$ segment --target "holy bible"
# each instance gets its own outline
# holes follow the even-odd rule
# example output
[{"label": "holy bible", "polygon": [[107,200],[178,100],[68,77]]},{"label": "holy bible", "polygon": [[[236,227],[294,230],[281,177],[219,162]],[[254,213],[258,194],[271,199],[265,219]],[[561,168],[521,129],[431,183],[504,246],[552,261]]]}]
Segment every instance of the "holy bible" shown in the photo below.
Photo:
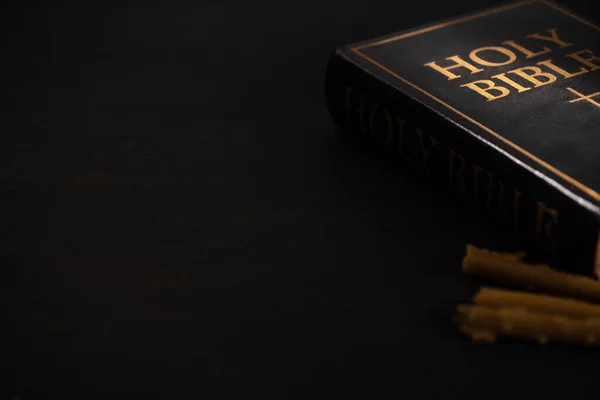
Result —
[{"label": "holy bible", "polygon": [[334,121],[350,132],[358,133],[409,165],[419,173],[457,193],[470,204],[480,207],[512,226],[527,245],[544,255],[552,265],[586,275],[599,275],[600,187],[600,25],[551,2],[531,0],[518,2],[339,48],[330,56],[325,79],[327,105]]}]

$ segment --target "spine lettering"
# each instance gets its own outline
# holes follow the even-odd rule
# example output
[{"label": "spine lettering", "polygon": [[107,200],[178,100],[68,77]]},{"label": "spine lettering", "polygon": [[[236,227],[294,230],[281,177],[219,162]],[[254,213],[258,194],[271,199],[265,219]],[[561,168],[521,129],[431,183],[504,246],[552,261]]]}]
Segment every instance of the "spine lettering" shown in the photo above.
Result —
[{"label": "spine lettering", "polygon": [[462,193],[474,203],[496,215],[520,230],[546,248],[554,248],[557,243],[557,237],[560,227],[559,209],[535,197],[520,187],[512,186],[493,171],[486,168],[480,160],[476,163],[471,161],[466,153],[443,142],[439,136],[434,136],[425,129],[387,107],[373,100],[365,94],[347,85],[344,88],[344,106],[343,114],[347,124],[358,129],[404,161],[412,165],[417,169],[445,183],[452,192]]}]

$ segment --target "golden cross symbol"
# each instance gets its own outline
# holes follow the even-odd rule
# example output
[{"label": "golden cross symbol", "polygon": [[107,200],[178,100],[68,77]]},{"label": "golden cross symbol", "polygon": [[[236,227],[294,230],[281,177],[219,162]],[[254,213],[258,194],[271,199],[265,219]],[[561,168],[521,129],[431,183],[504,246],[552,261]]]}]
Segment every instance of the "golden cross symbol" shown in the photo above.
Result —
[{"label": "golden cross symbol", "polygon": [[585,95],[569,87],[567,87],[567,89],[578,96],[578,98],[573,100],[570,100],[569,103],[579,102],[577,101],[585,100],[593,104],[597,107],[600,107],[600,103],[592,99],[596,96],[600,95],[600,91],[589,95]]}]

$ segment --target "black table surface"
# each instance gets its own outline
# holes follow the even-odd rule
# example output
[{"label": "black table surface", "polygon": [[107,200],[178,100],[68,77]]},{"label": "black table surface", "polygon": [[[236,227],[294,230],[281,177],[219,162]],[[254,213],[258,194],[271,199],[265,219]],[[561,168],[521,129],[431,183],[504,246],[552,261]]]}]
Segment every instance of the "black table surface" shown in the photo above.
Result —
[{"label": "black table surface", "polygon": [[[480,283],[463,275],[459,266],[466,242],[507,250],[515,245],[511,235],[407,173],[404,168],[340,136],[326,111],[323,93],[324,71],[330,51],[335,47],[498,4],[492,0],[440,2],[366,1],[255,2],[249,1],[10,2],[1,12],[3,57],[0,159],[0,256],[7,340],[1,353],[10,380],[1,399],[130,398],[154,393],[170,399],[205,395],[207,384],[258,384],[268,389],[284,384],[279,398],[291,397],[294,385],[325,385],[335,389],[334,399],[360,392],[361,388],[399,398],[456,398],[531,393],[539,397],[580,388],[593,390],[599,358],[596,352],[575,348],[504,341],[491,345],[476,345],[457,333],[451,319],[454,306],[472,295]],[[584,15],[598,16],[598,5],[580,0],[566,4]],[[326,397],[316,390],[310,397]]]}]

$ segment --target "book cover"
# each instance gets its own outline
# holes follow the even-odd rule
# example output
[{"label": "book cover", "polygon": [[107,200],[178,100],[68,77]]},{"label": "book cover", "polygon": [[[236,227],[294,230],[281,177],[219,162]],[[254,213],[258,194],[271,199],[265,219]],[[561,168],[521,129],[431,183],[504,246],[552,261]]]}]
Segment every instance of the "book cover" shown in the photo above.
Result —
[{"label": "book cover", "polygon": [[422,174],[464,197],[468,204],[480,207],[514,227],[524,240],[558,267],[589,275],[598,274],[598,238],[600,220],[600,25],[551,2],[539,0],[529,0],[510,4],[339,48],[332,53],[326,73],[325,88],[329,110],[335,122],[374,141]]}]

